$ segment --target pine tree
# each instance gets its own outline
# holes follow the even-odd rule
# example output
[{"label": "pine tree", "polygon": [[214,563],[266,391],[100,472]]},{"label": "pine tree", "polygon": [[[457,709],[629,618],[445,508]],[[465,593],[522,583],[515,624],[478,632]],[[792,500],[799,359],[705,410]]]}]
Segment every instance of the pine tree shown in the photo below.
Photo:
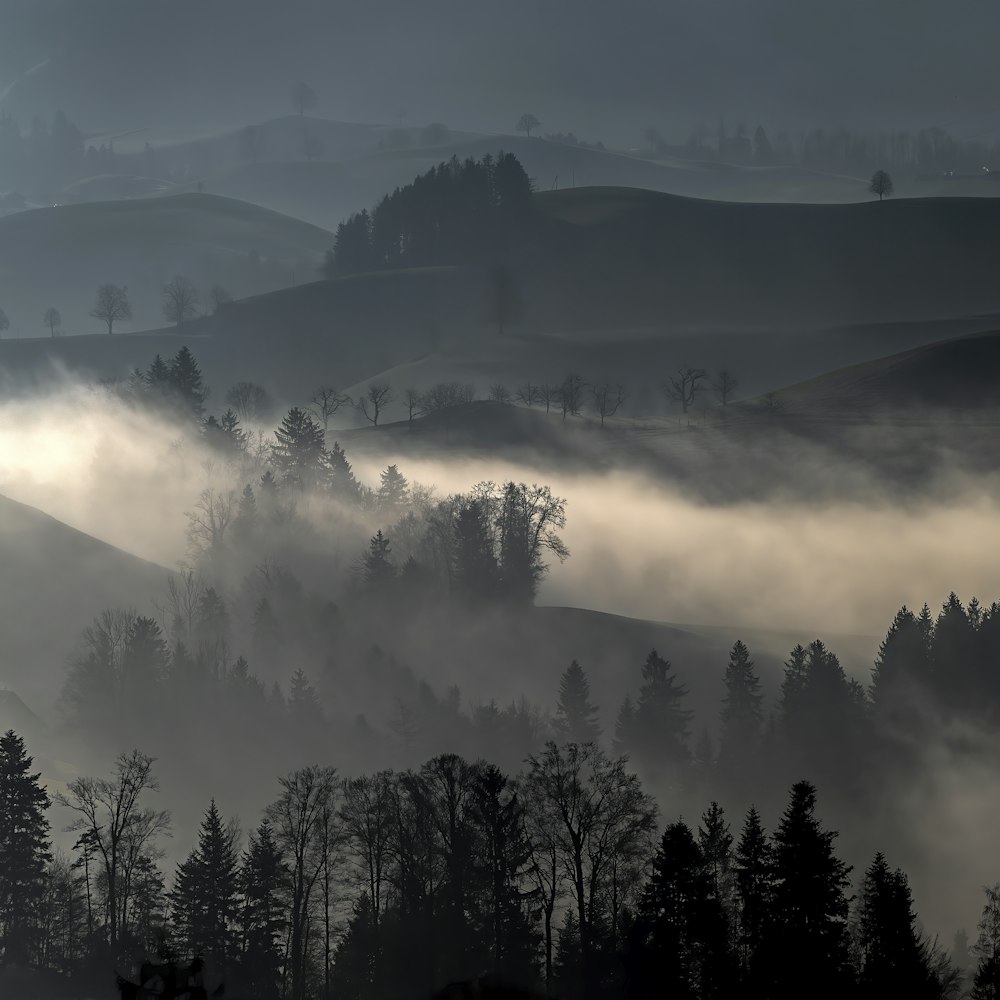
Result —
[{"label": "pine tree", "polygon": [[713,801],[702,816],[698,831],[698,841],[704,860],[714,896],[728,915],[732,906],[734,891],[733,852],[732,847],[734,839],[722,808],[717,802]]},{"label": "pine tree", "polygon": [[737,641],[732,648],[725,675],[725,694],[721,716],[719,767],[727,777],[742,783],[758,766],[763,725],[762,700],[759,681],[748,647],[741,641]]},{"label": "pine tree", "polygon": [[28,755],[22,738],[9,729],[0,739],[0,940],[3,964],[27,964],[39,925],[39,910],[45,894],[47,864],[51,859],[48,821],[45,814],[50,798],[40,783],[40,773],[31,773],[33,758]]},{"label": "pine tree", "polygon": [[282,482],[304,489],[314,489],[324,480],[327,459],[325,450],[323,429],[307,411],[297,406],[288,411],[275,433],[275,443],[271,448],[272,460]]},{"label": "pine tree", "polygon": [[891,994],[928,1000],[940,995],[936,978],[928,960],[928,949],[920,940],[915,928],[915,916],[908,882],[903,872],[890,870],[884,856],[879,852],[865,874],[859,910],[859,945],[861,956],[859,995],[866,1000],[878,1000]]},{"label": "pine tree", "polygon": [[304,672],[300,667],[292,676],[289,689],[288,709],[292,723],[297,731],[304,732],[311,730],[315,731],[322,725],[324,720],[323,711],[316,691],[309,682]]},{"label": "pine tree", "polygon": [[895,726],[905,725],[911,720],[915,701],[922,687],[930,680],[929,647],[923,624],[904,606],[896,614],[888,632],[880,647],[872,674],[869,697],[876,714],[883,723]]},{"label": "pine tree", "polygon": [[330,491],[333,496],[356,503],[360,498],[361,492],[360,486],[353,472],[352,467],[339,443],[335,441],[333,447],[327,453],[325,459],[327,479]]},{"label": "pine tree", "polygon": [[281,946],[287,924],[285,918],[288,887],[288,872],[269,821],[264,819],[251,836],[240,870],[240,887],[243,903],[240,919],[241,954],[241,976],[249,995],[264,1000],[274,1000],[278,996],[281,961]]},{"label": "pine tree", "polygon": [[238,911],[239,861],[236,843],[238,832],[233,824],[225,825],[213,798],[201,824],[197,847],[178,868],[174,888],[170,895],[174,924],[184,950],[190,954],[203,956],[211,969],[222,972],[233,967],[236,951],[236,919]]},{"label": "pine tree", "polygon": [[619,710],[616,720],[613,747],[617,754],[630,754],[632,738],[634,734],[635,718],[635,709],[634,704],[630,696],[626,696]]},{"label": "pine tree", "polygon": [[647,657],[642,669],[643,683],[640,690],[631,736],[628,741],[629,748],[641,765],[648,770],[658,770],[664,766],[669,772],[688,762],[691,756],[687,746],[691,713],[682,707],[687,688],[677,683],[670,664],[653,650]]},{"label": "pine tree", "polygon": [[739,920],[738,949],[744,976],[750,987],[752,996],[763,992],[763,977],[757,963],[758,953],[764,939],[773,891],[773,852],[755,807],[751,807],[746,816],[734,859],[734,869],[738,902]]},{"label": "pine tree", "polygon": [[388,466],[380,475],[380,484],[376,496],[376,502],[378,510],[391,513],[397,513],[406,505],[409,495],[409,487],[407,479],[400,473],[397,466],[393,464]]},{"label": "pine tree", "polygon": [[204,413],[204,402],[207,395],[200,369],[193,355],[187,346],[183,346],[169,364],[167,383],[172,398],[184,413],[200,421]]},{"label": "pine tree", "polygon": [[460,507],[454,518],[454,590],[457,596],[471,604],[491,602],[498,596],[500,587],[499,567],[488,529],[484,507],[480,501],[474,500]]},{"label": "pine tree", "polygon": [[560,741],[578,743],[596,742],[600,739],[601,729],[597,716],[598,708],[590,702],[590,689],[584,670],[574,659],[561,677],[558,703],[553,726]]},{"label": "pine tree", "polygon": [[834,855],[833,842],[837,835],[834,831],[824,831],[815,815],[815,788],[809,783],[801,780],[792,787],[790,799],[774,837],[774,882],[772,915],[766,940],[768,963],[774,986],[772,994],[777,1000],[790,1000],[801,997],[804,988],[818,1000],[838,1000],[850,990],[850,982],[846,925],[849,903],[846,893],[850,868]]},{"label": "pine tree", "polygon": [[380,529],[370,540],[368,551],[363,560],[363,578],[366,586],[373,590],[382,592],[387,589],[395,574],[395,570],[391,558],[391,545]]}]

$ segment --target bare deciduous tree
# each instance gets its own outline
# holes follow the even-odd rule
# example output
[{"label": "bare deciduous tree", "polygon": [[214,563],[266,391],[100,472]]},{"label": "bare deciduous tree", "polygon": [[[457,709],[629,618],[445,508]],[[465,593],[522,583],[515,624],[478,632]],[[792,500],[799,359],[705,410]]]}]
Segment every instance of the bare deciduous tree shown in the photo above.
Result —
[{"label": "bare deciduous tree", "polygon": [[412,423],[415,414],[421,411],[423,403],[422,394],[412,388],[407,388],[404,393],[404,401],[407,407],[408,417],[408,422]]},{"label": "bare deciduous tree", "polygon": [[312,110],[317,106],[318,100],[315,90],[310,86],[304,82],[300,81],[293,85],[291,92],[291,100],[294,108],[299,115],[304,115],[305,111]]},{"label": "bare deciduous tree", "polygon": [[606,418],[614,416],[625,402],[627,395],[622,385],[613,386],[606,382],[600,385],[591,385],[591,390],[594,408],[600,417],[602,427],[604,426]]},{"label": "bare deciduous tree", "polygon": [[100,320],[106,324],[109,336],[113,333],[114,322],[132,320],[132,311],[127,292],[127,287],[120,287],[113,284],[104,284],[98,288],[95,306],[90,312],[91,316]]},{"label": "bare deciduous tree", "polygon": [[393,399],[389,383],[375,382],[369,385],[357,405],[364,416],[373,426],[377,426],[382,411]]},{"label": "bare deciduous tree", "polygon": [[530,408],[534,403],[539,401],[539,386],[533,385],[529,380],[525,385],[518,388],[513,399],[518,402]]},{"label": "bare deciduous tree", "polygon": [[227,392],[225,396],[225,403],[232,408],[244,423],[255,422],[267,416],[272,406],[270,398],[265,388],[259,384],[247,381],[241,381],[233,385]]},{"label": "bare deciduous tree", "polygon": [[321,422],[325,433],[328,429],[329,420],[343,407],[354,405],[349,395],[338,392],[335,388],[328,386],[320,386],[314,392],[310,401],[310,408]]},{"label": "bare deciduous tree", "polygon": [[55,337],[55,332],[61,325],[61,314],[55,307],[49,307],[46,311],[43,317],[44,324],[49,328],[51,337]]},{"label": "bare deciduous tree", "polygon": [[186,512],[188,523],[187,533],[190,546],[197,553],[218,553],[224,546],[226,531],[232,519],[237,501],[235,491],[216,492],[213,488],[206,488],[201,493],[193,511]]},{"label": "bare deciduous tree", "polygon": [[108,927],[109,943],[116,960],[119,939],[128,905],[127,890],[135,865],[154,848],[156,837],[169,832],[170,812],[141,807],[140,800],[144,791],[158,791],[158,783],[152,772],[155,759],[135,749],[128,754],[122,753],[116,761],[114,776],[110,779],[83,777],[75,779],[68,784],[66,792],[57,792],[55,801],[76,814],[66,831],[82,833],[95,849],[103,865],[108,902]]},{"label": "bare deciduous tree", "polygon": [[545,413],[549,413],[552,405],[559,402],[560,396],[560,386],[552,384],[543,384],[537,387],[537,397],[545,406]]},{"label": "bare deciduous tree", "polygon": [[561,407],[562,419],[565,420],[567,415],[577,416],[581,413],[585,383],[582,377],[571,373],[565,377],[558,390],[558,399]]},{"label": "bare deciduous tree", "polygon": [[740,383],[739,378],[727,369],[723,369],[718,372],[713,383],[713,387],[722,405],[727,406],[731,397],[738,387]]},{"label": "bare deciduous tree", "polygon": [[873,175],[870,182],[869,191],[873,194],[878,195],[880,201],[889,196],[893,193],[893,183],[891,177],[886,171],[879,169]]},{"label": "bare deciduous tree", "polygon": [[521,115],[516,124],[516,131],[523,132],[530,138],[532,130],[537,128],[542,124],[534,114],[526,113]]},{"label": "bare deciduous tree", "polygon": [[762,396],[763,409],[771,415],[777,415],[784,407],[784,401],[776,391],[769,391]]},{"label": "bare deciduous tree", "polygon": [[218,284],[214,284],[209,291],[209,305],[213,315],[217,315],[220,311],[233,302],[233,296],[225,287]]},{"label": "bare deciduous tree", "polygon": [[510,392],[502,383],[494,383],[489,388],[489,399],[494,402],[505,404],[509,403],[512,397]]},{"label": "bare deciduous tree", "polygon": [[454,382],[438,383],[420,396],[420,412],[425,415],[474,401],[474,391],[472,385]]},{"label": "bare deciduous tree", "polygon": [[708,376],[707,369],[701,368],[683,367],[678,369],[675,376],[670,376],[667,384],[662,388],[670,400],[681,404],[682,410],[686,414],[694,402],[698,393],[702,390],[701,382]]},{"label": "bare deciduous tree", "polygon": [[192,281],[184,276],[176,275],[162,289],[164,317],[170,322],[180,325],[194,318],[197,314],[199,295]]}]

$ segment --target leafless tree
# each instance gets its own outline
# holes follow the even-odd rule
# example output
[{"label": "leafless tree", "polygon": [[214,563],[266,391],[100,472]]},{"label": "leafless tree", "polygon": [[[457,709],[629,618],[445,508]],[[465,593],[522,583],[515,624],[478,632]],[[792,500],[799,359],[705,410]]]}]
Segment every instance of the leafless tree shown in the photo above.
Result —
[{"label": "leafless tree", "polygon": [[59,311],[53,307],[49,307],[46,311],[43,317],[44,324],[49,328],[51,337],[55,337],[55,332],[61,325],[61,316]]},{"label": "leafless tree", "polygon": [[737,376],[726,369],[722,369],[718,373],[713,383],[713,387],[722,405],[727,406],[730,399],[733,394],[739,386],[740,382]]},{"label": "leafless tree", "polygon": [[232,408],[244,423],[257,422],[268,415],[272,406],[270,398],[265,388],[257,383],[246,381],[241,381],[233,385],[227,392],[225,396],[225,403]]},{"label": "leafless tree", "polygon": [[109,336],[113,333],[114,322],[132,320],[132,310],[127,294],[127,287],[120,287],[113,284],[104,284],[98,288],[95,306],[90,312],[91,316],[106,323]]},{"label": "leafless tree", "polygon": [[162,288],[163,304],[163,313],[167,321],[180,325],[194,318],[197,314],[199,295],[192,281],[184,276],[176,275]]},{"label": "leafless tree", "polygon": [[600,417],[602,427],[604,426],[606,418],[614,416],[625,402],[627,394],[621,384],[613,388],[609,382],[598,385],[591,385],[591,391],[594,408]]},{"label": "leafless tree", "polygon": [[301,81],[293,85],[291,92],[291,100],[294,108],[299,115],[304,115],[305,111],[312,110],[316,107],[318,102],[317,95],[314,89],[307,84]]},{"label": "leafless tree", "polygon": [[539,387],[528,381],[525,385],[518,388],[514,397],[515,401],[521,403],[530,408],[534,403],[539,401]]},{"label": "leafless tree", "polygon": [[510,392],[502,383],[494,383],[489,388],[489,399],[494,402],[505,404],[509,403],[512,397]]},{"label": "leafless tree", "polygon": [[893,183],[889,174],[885,171],[880,169],[875,172],[870,182],[869,191],[873,194],[878,195],[880,201],[889,196],[893,193]]},{"label": "leafless tree", "polygon": [[702,368],[683,367],[677,370],[676,376],[670,376],[667,383],[663,388],[669,400],[680,403],[685,414],[694,402],[697,395],[702,390],[701,383],[708,375],[707,370]]},{"label": "leafless tree", "polygon": [[582,407],[585,383],[582,377],[571,373],[565,377],[558,390],[558,399],[560,404],[563,421],[568,415],[579,416]]},{"label": "leafless tree", "polygon": [[336,813],[338,784],[335,768],[308,766],[280,779],[281,793],[277,801],[268,807],[266,814],[274,826],[277,842],[288,860],[291,895],[289,918],[289,957],[291,972],[290,1000],[304,1000],[307,994],[308,950],[308,932],[313,903],[313,892],[331,862],[324,841],[324,817],[328,820]]},{"label": "leafless tree", "polygon": [[201,493],[193,511],[186,512],[188,523],[187,533],[190,546],[197,553],[219,553],[224,546],[226,531],[232,519],[237,500],[235,491],[216,492],[213,488],[206,488]]},{"label": "leafless tree", "polygon": [[130,880],[135,863],[154,849],[157,837],[169,832],[170,812],[141,807],[140,800],[145,791],[158,791],[158,783],[152,772],[155,759],[136,750],[118,756],[113,777],[109,779],[86,777],[76,778],[69,783],[65,792],[57,792],[54,801],[76,814],[67,828],[67,832],[81,832],[96,851],[103,865],[108,902],[108,923],[109,943],[115,958],[128,904],[126,886]]},{"label": "leafless tree", "polygon": [[422,408],[423,402],[422,394],[412,388],[407,388],[404,393],[404,401],[407,407],[408,417],[408,422],[412,423],[415,414],[420,412]]},{"label": "leafless tree", "polygon": [[351,396],[338,392],[335,388],[328,386],[320,386],[314,392],[310,402],[310,408],[322,424],[325,433],[328,429],[329,421],[343,406],[354,406]]},{"label": "leafless tree", "polygon": [[382,411],[393,399],[390,384],[381,382],[372,382],[367,388],[357,405],[364,416],[373,426],[377,426]]},{"label": "leafless tree", "polygon": [[455,381],[444,383],[439,383],[433,386],[420,396],[420,412],[425,415],[437,412],[448,408],[465,404],[473,401],[475,396],[474,390],[471,384],[465,384]]},{"label": "leafless tree", "polygon": [[782,411],[784,407],[784,401],[776,391],[769,391],[763,395],[762,400],[764,410],[771,415],[776,415]]},{"label": "leafless tree", "polygon": [[217,315],[220,311],[233,302],[233,297],[229,290],[219,284],[214,284],[209,291],[209,306],[213,315]]},{"label": "leafless tree", "polygon": [[549,413],[552,405],[558,403],[560,399],[560,386],[552,384],[543,384],[537,387],[537,397],[540,402],[544,403],[545,407],[545,413]]},{"label": "leafless tree", "polygon": [[535,115],[530,113],[526,113],[521,115],[516,124],[516,131],[520,132],[524,132],[529,138],[532,130],[539,127],[541,123]]},{"label": "leafless tree", "polygon": [[355,883],[367,892],[371,909],[373,927],[377,936],[385,904],[384,890],[391,853],[393,817],[393,777],[391,772],[382,771],[372,775],[350,780],[344,783],[341,821],[347,841],[349,871],[353,871]]}]

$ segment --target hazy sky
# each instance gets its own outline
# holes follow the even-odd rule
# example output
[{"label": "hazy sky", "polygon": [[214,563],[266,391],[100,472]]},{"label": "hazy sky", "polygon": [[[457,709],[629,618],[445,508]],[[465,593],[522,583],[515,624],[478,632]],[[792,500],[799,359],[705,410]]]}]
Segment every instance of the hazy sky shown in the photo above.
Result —
[{"label": "hazy sky", "polygon": [[763,124],[773,129],[806,125],[942,125],[965,137],[1000,127],[1000,81],[993,69],[1000,5],[993,0],[551,0],[420,0],[143,0],[0,0],[0,86],[47,59],[5,102],[20,115],[60,107],[91,128],[139,127],[150,124],[232,124],[288,112],[289,84],[304,77],[321,93],[320,115],[351,120],[443,120],[454,127],[509,131],[521,111],[534,110],[546,127],[619,142],[635,141],[648,124],[682,138],[696,123]]}]

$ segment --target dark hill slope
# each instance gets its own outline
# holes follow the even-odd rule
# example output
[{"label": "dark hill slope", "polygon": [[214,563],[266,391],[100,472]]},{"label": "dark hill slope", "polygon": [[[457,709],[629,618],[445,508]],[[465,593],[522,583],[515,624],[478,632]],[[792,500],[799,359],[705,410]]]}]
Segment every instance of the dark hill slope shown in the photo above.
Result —
[{"label": "dark hill slope", "polygon": [[135,607],[148,613],[152,601],[164,588],[167,571],[59,522],[36,509],[0,496],[0,684],[14,688],[30,705],[46,705],[57,694],[63,680],[67,658],[77,644],[81,630],[106,607]]}]

